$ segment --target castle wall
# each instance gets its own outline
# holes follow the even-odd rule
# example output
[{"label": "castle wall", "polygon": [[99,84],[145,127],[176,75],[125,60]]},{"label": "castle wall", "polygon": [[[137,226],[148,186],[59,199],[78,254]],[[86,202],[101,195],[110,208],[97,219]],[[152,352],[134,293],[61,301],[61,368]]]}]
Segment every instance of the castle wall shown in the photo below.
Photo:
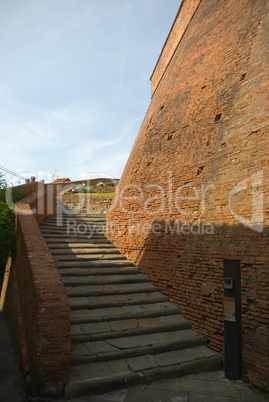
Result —
[{"label": "castle wall", "polygon": [[66,290],[62,282],[61,276],[39,228],[39,224],[45,217],[56,215],[56,203],[57,187],[53,185],[45,185],[40,182],[38,187],[34,182],[33,190],[38,189],[30,195],[16,204],[16,217],[17,221],[16,240],[16,255],[12,260],[4,309],[13,345],[22,367],[30,397],[59,397],[63,395],[64,386],[68,383],[69,377],[71,340],[70,329],[70,309]]},{"label": "castle wall", "polygon": [[181,5],[168,36],[151,77],[151,94],[153,95],[173,55],[183,36],[201,1],[202,0],[182,0]]},{"label": "castle wall", "polygon": [[[241,264],[243,364],[244,372],[254,384],[268,390],[269,370],[268,329],[269,317],[269,163],[268,103],[269,71],[268,67],[269,5],[267,0],[202,0],[190,21],[159,83],[153,90],[154,94],[119,184],[116,196],[108,213],[107,234],[114,244],[136,264],[144,274],[179,306],[183,315],[192,320],[193,327],[206,338],[212,348],[223,353],[223,259],[239,259]],[[177,17],[180,22],[180,12]]]}]

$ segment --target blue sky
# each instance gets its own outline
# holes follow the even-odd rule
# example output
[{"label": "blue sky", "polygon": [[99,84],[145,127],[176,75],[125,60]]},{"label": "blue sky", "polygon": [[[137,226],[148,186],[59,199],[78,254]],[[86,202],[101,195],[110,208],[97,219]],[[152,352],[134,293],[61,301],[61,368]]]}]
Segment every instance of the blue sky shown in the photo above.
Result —
[{"label": "blue sky", "polygon": [[[0,134],[1,154],[0,165],[28,177],[33,175],[50,182],[53,174],[75,180],[87,177],[105,176],[120,177],[150,102],[150,77],[180,5],[181,0],[0,0],[1,11],[0,18]],[[6,178],[16,184],[19,180],[6,174]]]}]

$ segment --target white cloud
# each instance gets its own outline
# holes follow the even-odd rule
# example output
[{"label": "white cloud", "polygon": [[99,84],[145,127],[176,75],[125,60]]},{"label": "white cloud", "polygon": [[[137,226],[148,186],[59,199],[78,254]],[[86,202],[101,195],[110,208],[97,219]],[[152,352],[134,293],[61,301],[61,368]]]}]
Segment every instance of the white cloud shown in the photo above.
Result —
[{"label": "white cloud", "polygon": [[[149,78],[152,71],[163,42],[158,43],[161,34],[166,37],[179,5],[177,0],[166,1],[162,0],[48,0],[44,2],[36,0],[2,0],[0,19],[0,127],[1,165],[15,171],[38,171],[53,172],[57,170],[58,175],[75,179],[81,174],[90,171],[102,171],[115,172],[115,176],[120,176],[150,100],[150,87]],[[165,17],[169,12],[171,16],[169,21]]]}]

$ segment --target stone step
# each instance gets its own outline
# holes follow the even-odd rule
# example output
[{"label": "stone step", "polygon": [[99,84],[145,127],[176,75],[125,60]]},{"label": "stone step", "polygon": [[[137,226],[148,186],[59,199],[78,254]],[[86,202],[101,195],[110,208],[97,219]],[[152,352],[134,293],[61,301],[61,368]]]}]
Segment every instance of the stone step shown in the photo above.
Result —
[{"label": "stone step", "polygon": [[128,283],[128,285],[124,284],[110,284],[90,286],[85,285],[79,286],[67,287],[67,292],[69,297],[86,296],[100,296],[113,295],[135,293],[139,293],[144,292],[142,293],[156,292],[158,289],[153,285],[149,282],[145,282],[141,283]]},{"label": "stone step", "polygon": [[220,357],[215,353],[205,346],[201,345],[194,348],[188,348],[159,353],[155,355],[151,354],[140,356],[127,357],[122,359],[107,361],[100,361],[92,363],[71,366],[69,382],[65,388],[65,398],[68,399],[83,395],[94,395],[105,391],[108,392],[115,389],[124,388],[128,386],[148,383],[148,382],[161,379],[177,377],[193,373],[216,370],[220,364]]},{"label": "stone step", "polygon": [[54,260],[56,263],[61,262],[82,262],[89,261],[102,260],[104,257],[106,261],[111,261],[109,260],[116,261],[128,261],[126,258],[119,253],[107,254],[109,253],[97,253],[93,252],[93,253],[82,254],[82,253],[78,254],[62,255],[61,254],[53,255]]},{"label": "stone step", "polygon": [[106,219],[79,219],[69,218],[71,219],[59,220],[55,219],[54,221],[48,220],[44,220],[44,221],[40,223],[40,227],[43,228],[53,228],[65,226],[66,227],[70,227],[81,224],[87,224],[95,226],[96,225],[101,226],[106,224]]},{"label": "stone step", "polygon": [[120,255],[120,252],[116,248],[112,246],[98,247],[94,246],[94,245],[90,246],[87,244],[85,244],[84,247],[70,247],[54,248],[50,248],[51,254],[56,258],[58,255],[63,256],[65,255],[69,257],[68,258],[75,254],[76,255],[99,254],[103,254],[101,255],[107,254]]},{"label": "stone step", "polygon": [[93,341],[75,345],[72,346],[71,355],[71,364],[91,363],[103,361],[109,361],[117,359],[125,359],[131,357],[136,357],[146,355],[158,354],[170,351],[178,351],[182,349],[203,345],[204,341],[203,337],[199,335],[190,329],[182,329],[169,332],[164,332],[138,335],[120,338],[113,338],[100,341]]},{"label": "stone step", "polygon": [[71,239],[68,237],[59,239],[56,237],[54,238],[46,237],[46,241],[50,249],[54,249],[58,247],[69,247],[69,245],[72,245],[72,247],[76,247],[77,245],[82,246],[94,247],[95,246],[104,247],[108,246],[111,247],[111,242],[107,239],[104,237],[97,239],[92,239],[86,238],[86,240],[84,241],[80,239]]},{"label": "stone step", "polygon": [[130,293],[122,295],[97,296],[83,297],[73,297],[69,298],[69,302],[71,310],[84,309],[90,309],[110,307],[118,307],[130,305],[159,303],[162,302],[169,301],[169,298],[159,292],[152,292],[150,293],[136,293],[132,294]]},{"label": "stone step", "polygon": [[62,234],[53,233],[49,232],[42,232],[42,236],[46,239],[44,240],[51,239],[55,239],[63,241],[63,240],[72,241],[78,239],[81,241],[82,240],[93,242],[91,241],[96,240],[106,239],[103,234],[91,234],[93,233],[87,234],[81,234],[74,235],[76,234],[68,235],[66,233]]},{"label": "stone step", "polygon": [[160,317],[166,314],[168,315],[179,314],[179,309],[170,302],[163,302],[161,303],[146,304],[136,305],[130,305],[119,307],[114,307],[100,308],[92,310],[88,309],[78,310],[71,310],[71,324],[91,323],[94,322],[127,320],[131,319],[148,318]]},{"label": "stone step", "polygon": [[84,220],[79,220],[71,218],[72,219],[65,220],[61,220],[53,222],[44,220],[40,225],[40,228],[43,228],[54,229],[62,227],[71,228],[69,229],[74,228],[81,225],[102,227],[106,225],[106,220],[88,220],[82,219]]},{"label": "stone step", "polygon": [[81,261],[75,260],[77,261],[65,261],[61,262],[56,260],[56,264],[58,268],[82,268],[80,267],[92,268],[97,267],[95,268],[108,267],[133,267],[133,264],[129,261],[125,259],[125,260],[118,259],[108,260],[102,259],[98,260],[94,259],[96,260]]},{"label": "stone step", "polygon": [[71,220],[83,221],[87,220],[88,221],[94,222],[97,221],[106,221],[106,217],[104,214],[86,215],[76,214],[72,214],[68,215],[64,214],[62,216],[60,215],[53,217],[46,218],[46,219],[42,221],[40,225],[47,223],[54,223],[56,224],[60,222],[67,222]]},{"label": "stone step", "polygon": [[123,387],[133,384],[140,384],[162,378],[168,378],[196,372],[216,369],[220,363],[220,357],[205,346],[203,338],[192,330],[189,321],[180,315],[178,307],[169,302],[169,298],[158,291],[140,271],[118,251],[104,235],[106,221],[103,216],[78,215],[80,216],[64,216],[62,226],[57,226],[58,222],[57,218],[50,218],[43,222],[40,227],[58,268],[67,291],[71,312],[71,365],[69,382],[65,389],[65,398],[69,399],[84,394],[88,395]]},{"label": "stone step", "polygon": [[132,266],[128,267],[110,267],[102,266],[104,267],[96,268],[90,268],[86,267],[82,268],[67,268],[59,269],[59,273],[60,272],[62,276],[85,276],[108,275],[129,274],[139,274],[140,272],[138,269]]},{"label": "stone step", "polygon": [[73,286],[86,285],[90,286],[95,285],[118,284],[139,283],[149,282],[149,280],[139,273],[135,274],[129,274],[107,275],[103,275],[99,277],[94,275],[90,276],[64,276],[62,279],[63,283],[68,287]]},{"label": "stone step", "polygon": [[105,243],[100,243],[98,244],[96,243],[80,242],[76,240],[75,242],[59,242],[55,239],[51,242],[47,242],[51,245],[49,247],[52,254],[60,252],[64,253],[75,252],[86,249],[93,250],[97,249],[106,250],[117,250],[116,247],[111,244],[108,239]]},{"label": "stone step", "polygon": [[160,317],[133,319],[92,323],[76,324],[71,326],[71,336],[72,344],[74,344],[92,341],[98,341],[108,339],[117,338],[163,332],[187,329],[191,328],[190,322],[179,314],[174,314]]},{"label": "stone step", "polygon": [[96,226],[101,227],[106,225],[106,220],[104,219],[97,219],[93,220],[83,219],[79,219],[69,218],[71,219],[63,220],[55,220],[54,222],[45,220],[40,224],[40,228],[50,228],[52,229],[60,227],[70,227],[68,228],[76,227],[82,225]]},{"label": "stone step", "polygon": [[68,236],[72,237],[73,236],[94,236],[92,235],[99,236],[104,235],[105,230],[96,228],[97,227],[87,227],[83,229],[79,230],[70,230],[67,228],[61,227],[53,230],[49,229],[42,229],[42,235],[46,236],[44,235],[50,234],[53,238],[53,235]]}]

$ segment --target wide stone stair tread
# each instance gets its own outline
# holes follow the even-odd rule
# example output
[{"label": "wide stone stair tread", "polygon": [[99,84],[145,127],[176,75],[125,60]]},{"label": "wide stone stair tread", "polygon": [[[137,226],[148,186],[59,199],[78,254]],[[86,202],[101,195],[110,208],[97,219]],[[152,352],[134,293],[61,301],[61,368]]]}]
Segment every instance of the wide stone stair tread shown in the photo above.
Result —
[{"label": "wide stone stair tread", "polygon": [[213,371],[220,363],[220,357],[208,348],[202,345],[194,348],[187,348],[182,350],[166,352],[155,355],[150,354],[136,357],[136,356],[123,359],[114,360],[105,362],[106,361],[71,366],[70,377],[69,383],[65,389],[65,399],[72,398],[84,394],[91,395],[114,389],[134,385],[142,384],[163,378],[168,378],[181,376],[202,371]]},{"label": "wide stone stair tread", "polygon": [[176,331],[145,334],[141,334],[134,336],[107,339],[98,341],[92,341],[75,345],[72,347],[71,356],[71,362],[74,364],[78,364],[92,362],[113,360],[131,357],[164,353],[170,351],[177,351],[186,348],[199,346],[204,344],[204,339],[192,330],[188,329]]},{"label": "wide stone stair tread", "polygon": [[75,254],[65,255],[53,255],[54,259],[56,262],[61,261],[65,262],[66,261],[75,261],[96,260],[105,258],[107,260],[128,260],[123,256],[117,253],[113,254],[105,253],[89,253],[87,254],[81,254],[73,255]]},{"label": "wide stone stair tread", "polygon": [[133,267],[133,264],[129,261],[125,259],[126,260],[118,260],[112,259],[114,260],[99,259],[101,260],[93,260],[81,261],[77,260],[73,261],[55,261],[56,264],[58,268],[79,268],[84,267],[88,268],[109,267]]},{"label": "wide stone stair tread", "polygon": [[82,268],[72,268],[68,267],[68,268],[59,269],[59,273],[60,272],[62,276],[74,276],[103,275],[107,275],[128,274],[139,274],[140,272],[138,269],[133,266],[127,267],[119,267],[103,266],[99,268],[90,268],[86,267]]},{"label": "wide stone stair tread", "polygon": [[73,255],[75,254],[67,255],[53,255],[54,259],[56,263],[61,262],[80,262],[91,261],[100,260],[104,258],[106,259],[104,260],[121,261],[127,261],[126,257],[123,256],[119,254],[108,254],[99,253],[101,254],[93,253],[91,254],[81,254]]},{"label": "wide stone stair tread", "polygon": [[71,327],[72,344],[82,343],[83,342],[96,341],[115,338],[119,338],[133,336],[179,330],[191,328],[190,322],[179,314],[174,314],[172,315],[167,315],[162,317],[144,318],[136,318],[124,320],[117,320],[93,323],[73,324]]},{"label": "wide stone stair tread", "polygon": [[131,294],[131,293],[120,295],[99,296],[83,297],[73,297],[69,298],[70,309],[91,309],[107,307],[118,307],[128,305],[145,304],[149,303],[149,304],[162,302],[169,301],[169,298],[159,292],[154,292],[150,293],[137,293]]},{"label": "wide stone stair tread", "polygon": [[194,332],[189,321],[180,315],[179,308],[169,301],[169,297],[163,294],[129,261],[124,257],[104,235],[106,220],[104,215],[67,215],[63,214],[61,227],[58,217],[48,218],[40,224],[40,228],[62,277],[68,296],[71,313],[71,365],[69,382],[65,389],[65,398],[70,399],[84,394],[90,395],[130,385],[141,384],[163,378],[168,378],[201,371],[209,371],[217,368],[221,363],[220,356],[205,346],[203,337]]},{"label": "wide stone stair tread", "polygon": [[59,229],[66,230],[67,228],[71,228],[75,229],[76,227],[76,223],[79,225],[86,225],[84,224],[94,227],[99,227],[97,228],[105,227],[107,221],[103,220],[89,221],[83,220],[79,222],[74,220],[71,221],[61,222],[60,221],[57,225],[57,221],[53,222],[48,221],[44,221],[40,224],[40,228],[43,230],[44,229],[48,229],[55,230]]},{"label": "wide stone stair tread", "polygon": [[85,240],[77,239],[70,239],[70,237],[63,238],[59,240],[57,237],[51,239],[48,235],[48,237],[46,237],[46,241],[49,247],[50,248],[54,249],[60,247],[64,247],[62,248],[69,247],[71,244],[73,248],[77,246],[75,245],[87,245],[88,247],[92,247],[96,246],[101,247],[107,247],[105,246],[111,247],[111,241],[104,237],[97,239],[89,239],[88,236]]},{"label": "wide stone stair tread", "polygon": [[140,274],[118,274],[116,275],[103,275],[99,277],[94,275],[90,276],[64,276],[62,279],[63,283],[67,286],[73,285],[71,286],[86,285],[110,284],[135,283],[143,283],[149,280]]},{"label": "wide stone stair tread", "polygon": [[87,221],[88,222],[92,223],[93,222],[106,222],[106,216],[103,214],[89,215],[85,215],[73,213],[71,214],[59,214],[56,216],[47,218],[39,225],[42,226],[52,224],[58,225],[70,223],[70,224],[75,221],[79,222],[78,223]]},{"label": "wide stone stair tread", "polygon": [[116,250],[119,252],[107,239],[103,239],[108,241],[105,243],[92,243],[86,242],[82,243],[77,241],[72,243],[67,241],[65,242],[55,241],[55,240],[51,242],[47,241],[47,243],[50,243],[49,246],[52,255],[60,253],[67,254],[77,253],[84,252],[84,250],[89,251],[87,250],[94,252],[94,250],[102,250],[102,252],[108,252],[112,250],[116,252]]},{"label": "wide stone stair tread", "polygon": [[114,247],[109,246],[97,247],[95,245],[91,245],[85,244],[84,248],[83,246],[77,247],[72,247],[52,248],[50,247],[51,254],[55,257],[56,259],[58,255],[61,256],[66,256],[69,258],[73,256],[71,255],[75,253],[75,254],[80,256],[90,254],[88,255],[103,254],[120,255],[120,252]]},{"label": "wide stone stair tread", "polygon": [[69,233],[65,230],[58,230],[42,229],[42,233],[45,238],[48,234],[51,238],[58,236],[60,237],[58,238],[64,238],[67,236],[76,238],[78,236],[83,239],[89,238],[87,239],[94,238],[99,238],[103,236],[104,235],[104,231],[95,230],[95,229],[75,232],[69,232]]},{"label": "wide stone stair tread", "polygon": [[127,305],[119,307],[108,307],[93,309],[89,309],[71,310],[71,324],[79,323],[96,322],[107,321],[126,320],[138,318],[150,318],[163,316],[165,314],[170,315],[175,314],[179,314],[179,309],[170,302],[163,302],[161,303],[150,303],[138,305]]},{"label": "wide stone stair tread", "polygon": [[87,240],[103,238],[105,234],[101,233],[88,233],[90,232],[83,233],[85,232],[77,233],[66,233],[66,231],[57,231],[53,232],[50,230],[42,230],[42,234],[44,238],[49,238],[54,239],[52,238],[65,239],[82,239],[86,241]]},{"label": "wide stone stair tread", "polygon": [[128,283],[128,287],[124,284],[110,284],[90,286],[84,286],[86,285],[79,286],[67,287],[67,293],[69,297],[92,296],[97,296],[123,294],[133,293],[150,292],[154,292],[158,290],[155,286],[148,282],[143,282],[141,283]]}]

